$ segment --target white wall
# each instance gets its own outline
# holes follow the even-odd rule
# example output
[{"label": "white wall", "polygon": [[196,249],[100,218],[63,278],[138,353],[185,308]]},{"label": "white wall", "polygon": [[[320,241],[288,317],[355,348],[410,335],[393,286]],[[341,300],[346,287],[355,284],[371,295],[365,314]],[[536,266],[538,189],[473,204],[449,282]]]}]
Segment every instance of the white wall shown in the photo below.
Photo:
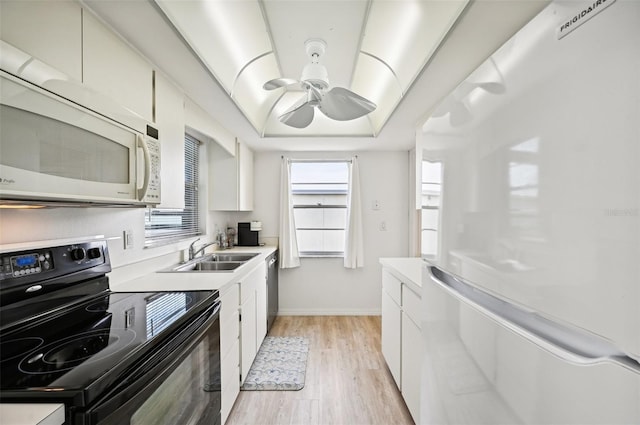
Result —
[{"label": "white wall", "polygon": [[[103,235],[112,239],[108,244],[113,265],[136,261],[143,257],[144,233],[144,209],[96,208],[45,208],[47,209],[5,210],[0,210],[0,245],[72,238],[79,238]],[[134,237],[134,248],[124,255],[122,236],[123,230],[132,230]]]},{"label": "white wall", "polygon": [[[345,269],[341,258],[301,258],[301,268],[280,270],[280,314],[380,314],[381,305],[381,268],[377,258],[407,256],[409,249],[409,152],[358,152],[361,177],[361,187],[363,210],[365,253],[365,267],[361,269]],[[209,220],[212,225],[236,225],[237,221],[260,220],[264,225],[260,234],[260,238],[277,237],[279,222],[279,188],[281,155],[296,159],[319,158],[332,158],[349,159],[354,153],[342,152],[256,152],[254,159],[255,186],[254,191],[254,211],[245,213],[210,212]],[[380,204],[380,210],[372,210],[372,202],[377,199]],[[380,224],[383,220],[386,224],[387,231],[380,231]]]}]

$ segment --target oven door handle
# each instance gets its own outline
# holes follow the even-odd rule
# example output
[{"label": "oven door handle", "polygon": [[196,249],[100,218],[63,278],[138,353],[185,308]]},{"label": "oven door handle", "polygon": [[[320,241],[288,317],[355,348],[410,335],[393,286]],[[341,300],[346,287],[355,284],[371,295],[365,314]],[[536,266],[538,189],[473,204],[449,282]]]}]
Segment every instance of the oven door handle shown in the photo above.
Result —
[{"label": "oven door handle", "polygon": [[114,424],[129,423],[129,412],[140,403],[139,400],[146,400],[180,364],[200,342],[219,318],[220,302],[218,299],[213,305],[203,312],[188,326],[161,347],[146,361],[132,372],[127,379],[103,397],[94,408],[86,412],[85,417],[90,424]]}]

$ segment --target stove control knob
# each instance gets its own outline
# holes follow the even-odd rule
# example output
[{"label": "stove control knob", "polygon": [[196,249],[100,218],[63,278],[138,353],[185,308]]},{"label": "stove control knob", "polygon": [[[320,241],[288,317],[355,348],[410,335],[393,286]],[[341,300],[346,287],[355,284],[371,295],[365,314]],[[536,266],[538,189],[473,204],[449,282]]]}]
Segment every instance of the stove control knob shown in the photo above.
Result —
[{"label": "stove control knob", "polygon": [[86,256],[86,251],[82,248],[76,248],[71,250],[71,258],[75,261],[79,261],[83,260]]},{"label": "stove control knob", "polygon": [[87,253],[89,259],[96,259],[101,257],[101,252],[99,248],[92,248],[88,250]]}]

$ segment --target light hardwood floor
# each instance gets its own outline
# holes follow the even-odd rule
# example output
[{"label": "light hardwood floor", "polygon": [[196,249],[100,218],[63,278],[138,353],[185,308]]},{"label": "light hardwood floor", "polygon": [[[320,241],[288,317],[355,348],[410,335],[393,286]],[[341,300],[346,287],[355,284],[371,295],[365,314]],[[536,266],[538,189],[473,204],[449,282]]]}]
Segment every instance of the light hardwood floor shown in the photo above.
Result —
[{"label": "light hardwood floor", "polygon": [[387,367],[381,352],[381,322],[379,316],[278,316],[270,332],[269,336],[304,336],[310,339],[305,386],[301,391],[241,391],[227,422],[228,425],[298,424],[305,425],[367,425],[371,424],[388,425],[414,424],[412,419]]}]

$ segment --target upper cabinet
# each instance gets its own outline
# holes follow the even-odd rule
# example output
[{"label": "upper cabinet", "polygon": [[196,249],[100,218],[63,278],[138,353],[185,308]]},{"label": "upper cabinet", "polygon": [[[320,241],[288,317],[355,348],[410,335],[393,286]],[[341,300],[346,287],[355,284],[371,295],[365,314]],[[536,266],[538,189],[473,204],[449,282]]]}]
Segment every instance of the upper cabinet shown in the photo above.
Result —
[{"label": "upper cabinet", "polygon": [[73,1],[47,1],[1,0],[0,5],[0,38],[4,41],[58,70],[77,81],[82,81],[82,9],[78,3]]},{"label": "upper cabinet", "polygon": [[184,208],[185,172],[184,164],[185,160],[185,120],[184,97],[182,92],[160,73],[155,73],[155,106],[156,124],[158,128],[161,147],[161,164],[162,196],[161,203],[157,208],[173,208],[180,209]]},{"label": "upper cabinet", "polygon": [[209,206],[211,210],[234,211],[251,211],[253,207],[253,152],[242,142],[236,139],[235,150],[235,156],[230,155],[225,149],[214,143],[210,144],[209,149]]},{"label": "upper cabinet", "polygon": [[153,121],[152,107],[153,103],[153,70],[150,64],[139,55],[120,38],[86,10],[82,19],[83,26],[82,36],[83,82],[88,86],[116,101],[120,105],[137,114],[149,122]]}]

